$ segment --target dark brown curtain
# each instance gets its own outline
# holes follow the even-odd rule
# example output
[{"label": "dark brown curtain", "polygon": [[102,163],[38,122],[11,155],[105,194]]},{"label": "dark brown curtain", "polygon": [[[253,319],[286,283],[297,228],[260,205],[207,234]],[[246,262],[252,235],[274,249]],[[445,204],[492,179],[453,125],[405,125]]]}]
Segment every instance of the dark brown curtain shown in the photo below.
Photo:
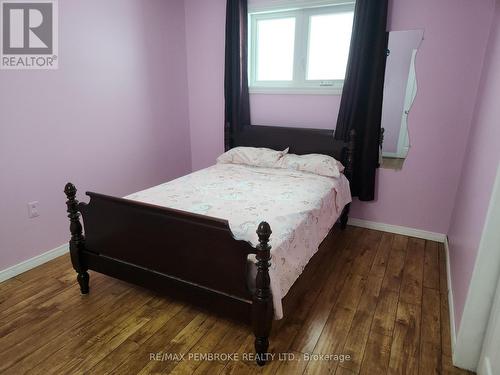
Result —
[{"label": "dark brown curtain", "polygon": [[335,134],[335,139],[346,140],[351,129],[356,129],[357,148],[354,157],[354,171],[351,181],[351,188],[353,195],[364,201],[369,201],[374,199],[376,169],[378,165],[379,144],[387,45],[388,41],[388,35],[386,31],[388,0],[356,0],[353,29],[349,58]]},{"label": "dark brown curtain", "polygon": [[226,11],[225,59],[225,150],[230,149],[233,145],[233,141],[235,134],[241,130],[245,125],[250,125],[249,92],[248,87],[247,58],[248,54],[247,37],[248,32],[247,23],[248,23],[247,0],[227,0]]}]

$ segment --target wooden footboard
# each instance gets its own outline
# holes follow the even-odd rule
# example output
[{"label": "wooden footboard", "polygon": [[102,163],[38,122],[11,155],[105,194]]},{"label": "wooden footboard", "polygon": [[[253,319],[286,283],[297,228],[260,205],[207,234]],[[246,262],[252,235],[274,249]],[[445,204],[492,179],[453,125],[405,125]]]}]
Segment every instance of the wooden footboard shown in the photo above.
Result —
[{"label": "wooden footboard", "polygon": [[[89,293],[89,269],[177,297],[204,308],[247,322],[251,320],[256,338],[255,345],[259,364],[263,364],[268,347],[268,340],[273,314],[269,275],[270,250],[269,241],[271,230],[267,223],[261,223],[257,229],[260,244],[255,249],[247,242],[233,239],[227,220],[214,218],[95,193],[86,193],[90,198],[89,204],[76,201],[76,187],[69,182],[65,187],[71,235],[70,253],[82,294]],[[254,295],[250,292],[247,282],[248,254],[256,254],[257,263],[256,289]],[[83,228],[80,222],[80,212],[83,218]]]}]

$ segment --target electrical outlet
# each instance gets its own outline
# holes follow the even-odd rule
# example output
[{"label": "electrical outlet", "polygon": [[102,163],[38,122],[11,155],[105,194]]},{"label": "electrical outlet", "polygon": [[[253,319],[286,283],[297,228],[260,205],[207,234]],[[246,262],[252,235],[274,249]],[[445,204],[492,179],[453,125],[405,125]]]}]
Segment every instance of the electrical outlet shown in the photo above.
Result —
[{"label": "electrical outlet", "polygon": [[38,207],[38,201],[28,202],[28,214],[29,218],[35,218],[39,216]]}]

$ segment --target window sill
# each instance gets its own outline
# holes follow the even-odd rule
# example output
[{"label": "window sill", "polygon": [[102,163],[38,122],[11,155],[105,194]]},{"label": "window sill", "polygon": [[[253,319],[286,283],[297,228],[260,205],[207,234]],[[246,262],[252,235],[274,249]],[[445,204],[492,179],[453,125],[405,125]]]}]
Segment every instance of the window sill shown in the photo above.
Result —
[{"label": "window sill", "polygon": [[249,87],[249,93],[252,94],[287,95],[322,95],[341,96],[342,92],[342,89],[338,88],[325,89],[321,88],[282,88],[260,87]]}]

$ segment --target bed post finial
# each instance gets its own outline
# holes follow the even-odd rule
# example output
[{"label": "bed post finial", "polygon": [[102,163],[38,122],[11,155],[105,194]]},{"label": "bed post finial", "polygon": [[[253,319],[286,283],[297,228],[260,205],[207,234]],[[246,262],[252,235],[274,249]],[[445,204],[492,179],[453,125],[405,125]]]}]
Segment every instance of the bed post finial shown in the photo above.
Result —
[{"label": "bed post finial", "polygon": [[273,314],[273,310],[272,297],[270,287],[269,269],[270,265],[270,253],[271,247],[269,243],[270,236],[272,232],[270,226],[267,222],[261,222],[258,227],[257,232],[259,239],[259,243],[256,248],[257,267],[256,286],[255,292],[253,297],[252,314],[252,321],[255,338],[255,348],[257,356],[256,363],[261,366],[265,364],[267,359],[267,352],[269,345],[269,336],[272,324]]},{"label": "bed post finial", "polygon": [[80,214],[78,211],[78,206],[79,202],[76,198],[77,188],[71,183],[67,183],[64,190],[68,200],[66,201],[68,216],[70,220],[70,228],[71,238],[69,243],[70,255],[73,267],[78,274],[77,279],[82,294],[88,294],[89,290],[89,275],[87,271],[88,269],[83,263],[81,259],[80,253],[84,246],[84,240],[82,224],[80,222]]}]

